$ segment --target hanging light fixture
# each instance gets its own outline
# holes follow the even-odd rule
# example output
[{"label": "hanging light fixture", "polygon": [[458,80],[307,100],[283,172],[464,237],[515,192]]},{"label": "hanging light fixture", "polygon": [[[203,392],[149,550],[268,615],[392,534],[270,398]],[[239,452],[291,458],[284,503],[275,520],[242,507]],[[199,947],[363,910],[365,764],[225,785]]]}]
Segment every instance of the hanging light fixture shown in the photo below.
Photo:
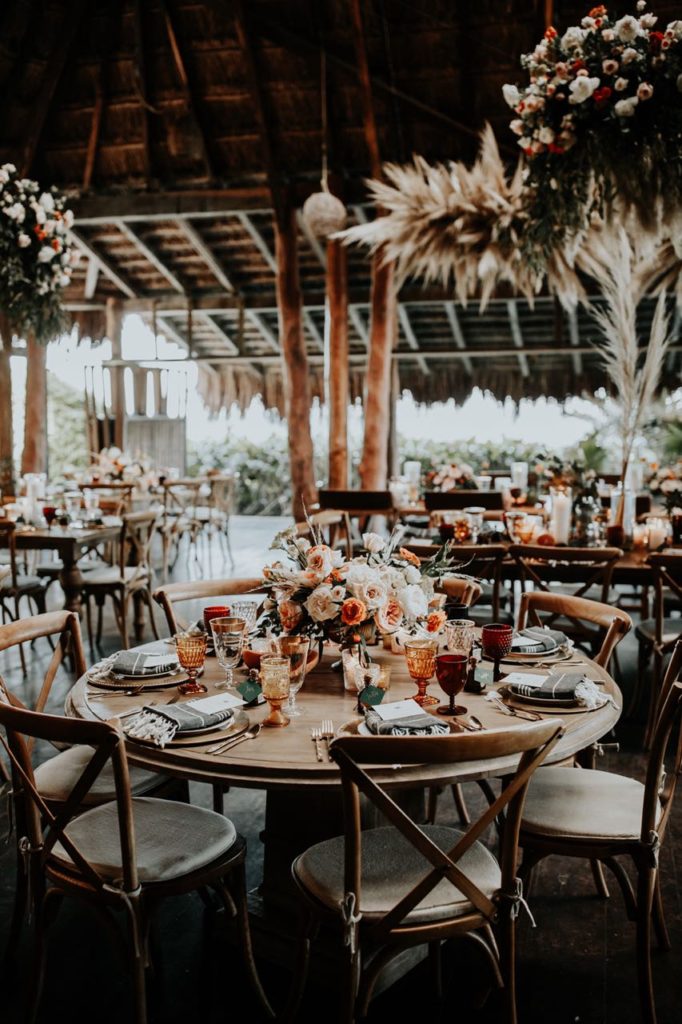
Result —
[{"label": "hanging light fixture", "polygon": [[326,56],[323,48],[321,54],[321,113],[322,159],[321,191],[311,194],[304,203],[302,215],[309,229],[317,237],[324,238],[346,227],[347,212],[343,202],[329,191],[328,182],[327,121],[326,80]]}]

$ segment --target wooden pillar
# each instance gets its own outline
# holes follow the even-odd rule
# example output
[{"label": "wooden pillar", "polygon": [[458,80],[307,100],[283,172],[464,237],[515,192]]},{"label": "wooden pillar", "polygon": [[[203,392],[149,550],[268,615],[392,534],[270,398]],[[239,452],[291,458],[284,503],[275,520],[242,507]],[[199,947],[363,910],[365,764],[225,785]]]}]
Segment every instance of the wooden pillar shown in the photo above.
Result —
[{"label": "wooden pillar", "polygon": [[388,447],[388,477],[397,477],[400,473],[400,464],[399,441],[397,427],[397,403],[401,395],[398,361],[393,359],[391,370],[390,417]]},{"label": "wooden pillar", "polygon": [[327,244],[326,296],[325,317],[325,346],[326,396],[329,421],[329,454],[328,487],[334,489],[346,489],[348,485],[348,436],[349,367],[348,304],[347,249],[337,240],[329,240]]},{"label": "wooden pillar", "polygon": [[288,427],[288,440],[292,489],[292,513],[297,521],[302,520],[304,507],[310,507],[317,499],[314,471],[313,447],[310,424],[311,395],[306,348],[303,334],[302,305],[298,260],[297,232],[294,207],[287,207],[275,220],[275,233],[277,272],[276,276],[280,341],[283,359],[283,375],[285,410]]},{"label": "wooden pillar", "polygon": [[397,311],[393,264],[382,264],[380,254],[373,257],[372,272],[370,345],[366,377],[363,451],[360,466],[361,483],[364,489],[385,489],[387,482],[387,457],[390,426],[391,374],[392,353],[397,327]]},{"label": "wooden pillar", "polygon": [[26,391],[24,431],[24,441],[21,464],[21,474],[47,472],[47,393],[46,346],[39,344],[31,333],[27,339]]},{"label": "wooden pillar", "polygon": [[[112,411],[114,422],[112,444],[121,449],[125,448],[125,408],[124,371],[123,367],[111,367],[111,383]],[[121,342],[123,318],[123,305],[120,299],[108,298],[106,309],[106,335],[110,340],[113,359],[120,359],[122,353]]]},{"label": "wooden pillar", "polygon": [[10,365],[11,332],[3,330],[2,346],[0,350],[0,488],[2,492],[2,497],[15,494],[14,481],[13,452],[12,395],[12,389]]}]

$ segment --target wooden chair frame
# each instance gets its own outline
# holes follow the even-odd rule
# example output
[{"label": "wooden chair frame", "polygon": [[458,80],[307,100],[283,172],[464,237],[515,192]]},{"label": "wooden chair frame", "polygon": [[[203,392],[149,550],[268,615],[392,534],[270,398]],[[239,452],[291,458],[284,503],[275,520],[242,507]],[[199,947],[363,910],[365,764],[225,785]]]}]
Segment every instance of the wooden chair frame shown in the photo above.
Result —
[{"label": "wooden chair frame", "polygon": [[644,681],[644,675],[648,662],[653,654],[652,690],[650,695],[644,744],[647,750],[652,738],[663,675],[664,660],[676,644],[678,637],[682,636],[682,617],[679,621],[679,636],[666,641],[665,637],[666,615],[666,598],[671,594],[682,600],[682,553],[673,551],[649,554],[648,561],[654,571],[654,635],[652,643],[638,631],[639,646],[638,669],[638,684],[631,705],[631,709],[637,704]]},{"label": "wooden chair frame", "polygon": [[[651,958],[652,926],[662,949],[671,948],[664,917],[658,869],[659,851],[665,836],[679,775],[682,770],[682,682],[679,678],[682,667],[682,641],[678,641],[674,649],[662,687],[656,710],[656,720],[646,774],[640,836],[636,839],[595,838],[589,839],[524,831],[521,825],[520,844],[523,849],[522,876],[529,881],[534,867],[544,858],[553,854],[596,861],[608,867],[616,879],[622,892],[629,919],[635,922],[639,989],[642,1017],[645,1024],[656,1024]],[[636,890],[618,857],[628,857],[636,872],[637,879]],[[674,728],[678,733],[672,745],[673,763],[670,772],[664,770],[664,761]],[[659,800],[662,810],[659,818]]]},{"label": "wooden chair frame", "polygon": [[[379,973],[405,948],[426,943],[438,963],[441,942],[456,935],[475,931],[499,982],[505,988],[508,1020],[516,1021],[515,988],[515,921],[523,895],[516,872],[518,834],[526,789],[532,775],[564,733],[563,722],[555,719],[517,728],[479,734],[431,737],[342,737],[333,741],[329,749],[341,772],[346,827],[344,853],[344,900],[338,912],[331,911],[310,894],[297,876],[294,862],[294,877],[306,902],[308,915],[299,952],[298,981],[286,1018],[291,1021],[304,987],[310,943],[321,920],[341,919],[344,933],[344,969],[343,1020],[350,1022],[365,1016]],[[366,767],[399,764],[448,764],[514,755],[521,754],[517,770],[507,778],[500,794],[462,834],[450,851],[442,851],[414,821],[368,773]],[[384,915],[374,922],[362,921],[362,836],[360,795],[370,801],[431,865],[419,882]],[[504,812],[505,818],[502,833],[500,863],[502,879],[500,889],[491,900],[458,866],[458,861]],[[473,906],[465,915],[432,922],[411,923],[405,919],[421,900],[446,877]],[[490,929],[494,924],[499,927],[500,951]],[[363,970],[363,952],[367,962]]]},{"label": "wooden chair frame", "polygon": [[216,580],[201,580],[166,584],[155,590],[152,596],[154,601],[161,607],[165,615],[169,631],[171,636],[185,628],[186,624],[178,621],[173,606],[182,602],[212,598],[234,596],[253,593],[265,593],[262,578],[241,578],[235,577]]},{"label": "wooden chair frame", "polygon": [[234,499],[236,480],[234,475],[228,474],[210,474],[207,478],[210,491],[207,501],[208,517],[208,528],[218,526],[218,536],[228,557],[231,567],[234,568],[234,559],[231,546],[230,533],[230,518],[234,510]]},{"label": "wooden chair frame", "polygon": [[[499,621],[501,609],[502,567],[507,554],[507,546],[499,544],[458,544],[453,551],[462,563],[461,569],[479,580],[490,583],[492,587],[491,602],[491,614],[493,621]],[[422,558],[427,558],[437,553],[440,545],[417,545],[408,543],[402,545]]]},{"label": "wooden chair frame", "polygon": [[322,531],[327,530],[327,542],[330,547],[334,548],[341,542],[345,551],[346,558],[350,560],[353,556],[352,533],[349,512],[342,510],[325,509],[318,512],[313,512],[308,515],[308,520],[296,523],[296,535],[311,538],[311,528],[316,527]]},{"label": "wooden chair frame", "polygon": [[[18,622],[21,618],[20,603],[21,597],[26,597],[29,601],[33,601],[39,614],[46,612],[46,587],[42,584],[31,586],[22,585],[22,578],[18,571],[17,565],[16,542],[16,524],[8,520],[0,520],[0,550],[4,549],[8,550],[11,573],[10,578],[11,582],[9,587],[3,586],[0,592],[0,605],[2,612],[3,624],[8,616],[12,622]],[[21,644],[19,649],[22,671],[26,675],[26,666],[24,650]],[[9,609],[6,602],[13,599],[14,613]]]},{"label": "wooden chair frame", "polygon": [[547,624],[547,620],[541,620],[539,612],[547,612],[551,623],[559,618],[566,618],[578,626],[584,622],[590,622],[598,628],[598,633],[602,637],[600,647],[594,654],[594,661],[606,669],[617,645],[632,628],[633,623],[629,615],[617,607],[580,597],[574,597],[542,591],[527,591],[522,594],[519,607],[518,628],[523,629],[528,624],[540,626]]},{"label": "wooden chair frame", "polygon": [[329,510],[346,512],[352,523],[356,521],[360,536],[366,529],[374,516],[385,516],[390,527],[396,522],[396,511],[390,490],[342,489],[320,489],[318,493],[318,506],[310,511],[325,511]]},{"label": "wooden chair frame", "polygon": [[[207,477],[197,477],[163,481],[162,485],[163,495],[163,506],[160,531],[162,537],[163,579],[167,581],[169,568],[173,568],[179,554],[179,537],[188,536],[190,547],[195,546],[195,560],[196,558],[196,541],[204,526],[198,514],[201,487],[207,483]],[[174,542],[176,546],[175,555],[171,563],[170,554]]]},{"label": "wooden chair frame", "polygon": [[[156,905],[166,897],[208,887],[216,891],[227,913],[236,918],[248,981],[269,1018],[274,1016],[258,977],[251,947],[244,868],[246,843],[240,835],[225,855],[197,870],[168,881],[141,884],[137,873],[133,809],[125,745],[120,725],[63,718],[29,711],[3,699],[0,693],[0,724],[6,729],[7,741],[0,733],[0,740],[10,758],[15,801],[21,808],[20,819],[25,832],[20,841],[30,885],[35,946],[35,981],[32,991],[32,1020],[40,1002],[44,978],[46,929],[50,922],[52,905],[68,894],[90,900],[104,911],[122,910],[129,933],[129,964],[134,986],[136,1024],[146,1024],[146,970],[150,965],[148,938],[150,917]],[[112,764],[115,783],[122,871],[120,880],[114,883],[102,876],[65,832],[70,821],[79,813],[83,800],[108,761]],[[93,753],[67,799],[56,812],[47,805],[36,788],[27,739],[93,747]],[[56,860],[52,855],[56,842],[70,855],[72,866]]]}]

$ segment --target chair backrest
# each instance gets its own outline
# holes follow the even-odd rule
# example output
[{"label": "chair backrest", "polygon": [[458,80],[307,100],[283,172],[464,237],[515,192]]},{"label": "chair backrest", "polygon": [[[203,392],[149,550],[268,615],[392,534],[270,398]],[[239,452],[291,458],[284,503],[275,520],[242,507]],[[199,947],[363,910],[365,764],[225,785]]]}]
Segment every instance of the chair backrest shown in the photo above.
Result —
[{"label": "chair backrest", "polygon": [[9,562],[11,569],[11,576],[12,588],[16,589],[18,584],[17,579],[18,574],[16,556],[16,523],[10,520],[0,519],[0,550],[8,550]]},{"label": "chair backrest", "polygon": [[207,477],[194,477],[185,479],[165,480],[162,485],[163,500],[162,498],[164,526],[169,517],[184,515],[196,518],[200,497],[201,488],[207,481]]},{"label": "chair backrest", "polygon": [[170,634],[174,634],[187,626],[176,617],[174,605],[182,602],[202,600],[208,598],[225,598],[250,593],[264,593],[262,578],[226,578],[217,580],[200,580],[167,584],[157,589],[153,594],[154,599],[164,611]]},{"label": "chair backrest", "polygon": [[[491,602],[491,613],[493,621],[497,621],[500,613],[500,595],[502,580],[502,564],[507,554],[507,546],[500,544],[458,544],[452,549],[452,553],[459,563],[462,571],[475,578],[492,584]],[[433,557],[439,550],[439,545],[411,545],[407,542],[404,547],[423,558]],[[477,596],[469,603],[473,604],[479,599],[482,589],[479,584]]]},{"label": "chair backrest", "polygon": [[356,490],[322,489],[318,492],[318,503],[321,510],[342,510],[356,516],[378,515],[382,514],[391,515],[395,512],[390,491],[386,490]]},{"label": "chair backrest", "polygon": [[604,603],[608,602],[612,576],[616,561],[624,555],[621,549],[608,547],[603,548],[573,547],[524,544],[512,544],[509,548],[509,554],[519,566],[522,580],[531,582],[540,590],[548,591],[550,582],[575,585],[572,597],[583,597],[593,585],[600,588],[599,599]]},{"label": "chair backrest", "polygon": [[619,642],[631,629],[633,624],[629,615],[617,607],[583,598],[560,594],[553,594],[542,591],[526,592],[522,593],[519,607],[518,628],[523,629],[527,625],[550,625],[560,618],[568,619],[574,624],[579,626],[588,622],[603,632],[601,648],[594,658],[595,662],[603,667],[607,667],[612,653]]},{"label": "chair backrest", "polygon": [[502,510],[504,506],[504,497],[502,492],[473,490],[454,490],[446,492],[434,491],[425,492],[424,501],[427,511],[450,510],[461,510],[468,507],[478,506],[488,510]]},{"label": "chair backrest", "polygon": [[[666,597],[672,595],[682,601],[682,552],[678,548],[648,555],[648,561],[654,571],[655,604],[654,608],[655,630],[656,641],[659,645],[663,644],[665,628],[665,605]],[[682,621],[679,629],[682,634]]]},{"label": "chair backrest", "polygon": [[342,540],[346,556],[350,560],[353,555],[350,518],[347,511],[326,509],[318,512],[310,513],[306,521],[295,523],[296,535],[308,538],[314,542],[313,527],[322,532],[326,531],[326,540],[329,546],[333,548]]},{"label": "chair backrest", "polygon": [[[645,794],[643,808],[641,838],[643,842],[651,842],[653,833],[662,838],[666,829],[678,780],[682,767],[682,683],[680,676],[682,669],[682,639],[676,642],[663,681],[657,707],[656,721],[650,751],[645,782]],[[665,759],[670,751],[674,760],[669,769],[665,769]],[[671,735],[676,728],[677,736],[671,745]],[[659,811],[659,801],[662,808],[662,816]]]},{"label": "chair backrest", "polygon": [[[40,638],[51,637],[56,641],[53,653],[44,675],[42,683],[33,703],[33,710],[41,712],[45,709],[56,675],[67,656],[72,657],[76,676],[81,677],[86,672],[86,665],[79,619],[76,613],[60,610],[20,619],[0,626],[0,652],[9,650],[23,643],[29,643]],[[30,680],[24,682],[24,693],[29,687]]]},{"label": "chair backrest", "polygon": [[234,510],[235,476],[230,474],[212,474],[208,476],[208,482],[210,490],[207,502],[208,506],[225,515],[229,516]]},{"label": "chair backrest", "polygon": [[[345,830],[344,901],[350,913],[362,906],[362,856],[361,795],[371,802],[423,857],[425,862],[424,875],[413,888],[370,926],[371,937],[379,942],[402,924],[409,913],[442,879],[447,878],[471,903],[484,920],[496,920],[499,899],[518,899],[521,893],[516,874],[519,828],[526,789],[532,775],[564,733],[562,720],[555,720],[475,734],[421,737],[363,736],[343,736],[330,743],[330,754],[340,767],[343,789]],[[430,765],[492,760],[521,755],[516,770],[509,775],[499,797],[468,826],[451,850],[442,851],[409,815],[395,803],[389,792],[368,773],[367,767],[419,764]],[[476,840],[480,839],[504,810],[505,816],[500,861],[502,880],[499,894],[491,899],[469,878],[459,862]]]},{"label": "chair backrest", "polygon": [[158,520],[158,513],[154,510],[129,513],[123,516],[119,544],[119,570],[123,579],[126,567],[133,566],[136,570],[134,576],[127,582],[133,582],[137,578],[149,578],[151,571],[150,551]]},{"label": "chair backrest", "polygon": [[480,597],[482,592],[481,585],[474,580],[462,579],[454,576],[450,577],[445,576],[441,579],[437,587],[441,592],[446,594],[449,599],[455,603],[469,606],[475,604]]},{"label": "chair backrest", "polygon": [[[10,760],[18,826],[25,830],[25,836],[19,836],[20,845],[29,857],[29,869],[33,882],[42,874],[57,842],[68,855],[87,886],[102,894],[110,883],[83,854],[65,833],[68,823],[82,810],[83,800],[108,762],[112,763],[119,825],[118,829],[122,867],[120,884],[123,892],[134,893],[138,888],[131,792],[124,739],[120,727],[104,722],[93,722],[51,715],[26,709],[4,687],[0,685],[0,726],[5,728],[6,740],[0,733],[0,742],[5,748]],[[91,757],[58,810],[52,811],[37,791],[33,770],[30,749],[37,739],[56,745],[79,746],[94,748]]]}]

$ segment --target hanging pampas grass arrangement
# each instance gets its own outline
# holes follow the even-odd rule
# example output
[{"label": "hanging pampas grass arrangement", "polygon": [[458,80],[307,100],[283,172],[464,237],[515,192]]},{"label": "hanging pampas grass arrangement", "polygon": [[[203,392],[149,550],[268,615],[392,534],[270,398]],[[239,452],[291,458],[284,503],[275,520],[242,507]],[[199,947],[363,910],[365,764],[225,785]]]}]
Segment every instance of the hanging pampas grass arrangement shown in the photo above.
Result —
[{"label": "hanging pampas grass arrangement", "polygon": [[[592,314],[601,331],[603,340],[601,347],[603,363],[620,405],[619,426],[621,445],[621,479],[624,487],[634,443],[649,413],[658,388],[665,358],[671,340],[666,309],[666,295],[663,291],[659,296],[651,326],[646,354],[642,363],[637,335],[636,312],[639,295],[634,276],[635,254],[625,229],[605,231],[600,239],[605,265],[601,285],[606,304],[604,308],[591,307]],[[622,525],[622,506],[618,513]]]}]

